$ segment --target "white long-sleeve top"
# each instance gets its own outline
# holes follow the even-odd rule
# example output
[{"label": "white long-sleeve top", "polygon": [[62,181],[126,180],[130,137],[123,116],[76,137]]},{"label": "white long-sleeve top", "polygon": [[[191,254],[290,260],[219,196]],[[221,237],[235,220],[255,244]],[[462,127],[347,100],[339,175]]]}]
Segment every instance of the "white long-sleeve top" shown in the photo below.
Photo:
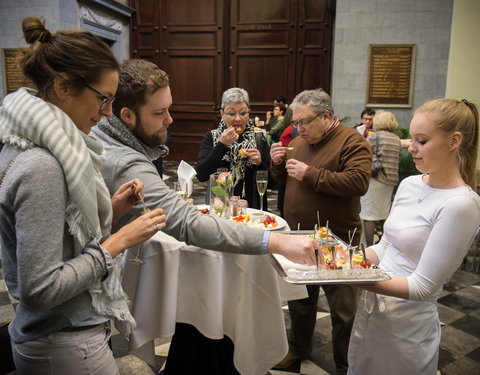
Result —
[{"label": "white long-sleeve top", "polygon": [[441,291],[443,286],[459,267],[478,230],[480,223],[480,198],[473,190],[466,186],[450,189],[438,189],[432,188],[423,182],[421,174],[404,179],[398,189],[388,218],[385,223],[383,236],[380,242],[372,247],[379,258],[381,268],[392,271],[394,275],[407,277],[409,290],[409,299],[418,300],[435,301]]}]

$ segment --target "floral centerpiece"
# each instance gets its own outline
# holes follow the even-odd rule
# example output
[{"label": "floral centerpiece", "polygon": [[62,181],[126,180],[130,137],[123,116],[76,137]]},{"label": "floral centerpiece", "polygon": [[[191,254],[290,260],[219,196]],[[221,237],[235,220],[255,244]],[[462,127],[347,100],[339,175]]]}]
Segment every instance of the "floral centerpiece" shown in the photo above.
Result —
[{"label": "floral centerpiece", "polygon": [[215,214],[221,217],[228,218],[229,214],[229,205],[231,192],[233,185],[233,180],[232,176],[230,172],[216,172],[210,176],[210,212]]}]

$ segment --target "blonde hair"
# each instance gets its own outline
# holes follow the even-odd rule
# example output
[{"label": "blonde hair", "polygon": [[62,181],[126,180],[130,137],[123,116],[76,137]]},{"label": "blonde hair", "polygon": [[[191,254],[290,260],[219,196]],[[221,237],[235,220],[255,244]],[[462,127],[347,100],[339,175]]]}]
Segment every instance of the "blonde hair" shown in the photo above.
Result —
[{"label": "blonde hair", "polygon": [[398,123],[395,117],[392,112],[386,111],[381,110],[377,112],[376,113],[373,119],[373,129],[376,131],[386,130],[387,131],[392,132],[398,127]]},{"label": "blonde hair", "polygon": [[435,122],[437,127],[447,138],[456,132],[462,133],[462,139],[461,143],[457,149],[457,154],[460,172],[463,180],[476,192],[476,164],[478,149],[478,133],[479,119],[477,106],[473,103],[469,102],[465,99],[461,100],[442,98],[429,101],[425,103],[416,110],[414,114],[421,113],[431,113],[435,115]]}]

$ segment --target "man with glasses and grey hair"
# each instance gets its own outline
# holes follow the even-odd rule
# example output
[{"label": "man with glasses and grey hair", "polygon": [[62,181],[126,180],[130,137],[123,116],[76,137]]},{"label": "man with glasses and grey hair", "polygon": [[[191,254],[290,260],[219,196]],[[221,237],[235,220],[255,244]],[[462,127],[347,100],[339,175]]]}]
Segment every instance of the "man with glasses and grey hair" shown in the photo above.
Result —
[{"label": "man with glasses and grey hair", "polygon": [[[372,158],[371,149],[363,136],[353,129],[342,125],[334,114],[330,96],[321,89],[304,91],[297,95],[290,106],[293,112],[292,125],[298,130],[299,136],[292,140],[288,148],[279,143],[273,144],[271,148],[271,171],[273,178],[279,182],[286,182],[285,202],[283,209],[285,218],[291,228],[313,229],[317,221],[317,214],[322,227],[328,222],[333,233],[348,243],[350,234],[356,229],[352,245],[358,245],[361,231],[360,210],[360,198],[368,190]],[[348,367],[347,355],[349,340],[356,309],[356,289],[350,285],[322,285],[330,308],[332,328],[333,355],[337,374],[346,374]],[[311,354],[313,334],[316,320],[319,285],[307,285],[308,298],[288,302],[291,319],[291,329],[289,339],[289,352],[276,368],[287,368],[297,361],[306,358]]]}]

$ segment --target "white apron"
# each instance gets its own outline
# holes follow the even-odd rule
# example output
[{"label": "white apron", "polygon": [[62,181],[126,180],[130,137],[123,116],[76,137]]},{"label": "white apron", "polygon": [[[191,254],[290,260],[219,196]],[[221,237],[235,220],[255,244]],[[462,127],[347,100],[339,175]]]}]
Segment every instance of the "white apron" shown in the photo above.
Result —
[{"label": "white apron", "polygon": [[430,301],[415,301],[380,295],[363,290],[358,306],[350,341],[348,357],[349,366],[348,375],[406,375],[435,375],[437,370],[440,338],[441,334],[439,318],[436,304]]}]

